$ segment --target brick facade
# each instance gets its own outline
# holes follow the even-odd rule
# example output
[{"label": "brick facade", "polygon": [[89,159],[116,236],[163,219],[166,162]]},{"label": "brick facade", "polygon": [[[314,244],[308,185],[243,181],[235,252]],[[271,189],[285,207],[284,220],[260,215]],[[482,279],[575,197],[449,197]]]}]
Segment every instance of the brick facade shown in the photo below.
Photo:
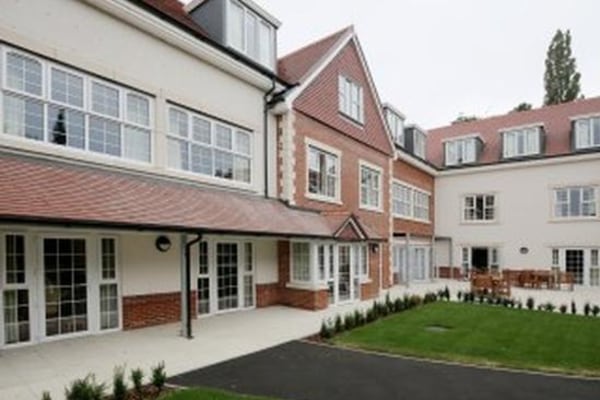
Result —
[{"label": "brick facade", "polygon": [[[181,321],[181,292],[172,292],[170,293],[165,293],[129,296],[124,296],[122,300],[123,330],[129,330],[176,322]],[[190,296],[192,317],[196,319],[196,293],[194,290]]]}]

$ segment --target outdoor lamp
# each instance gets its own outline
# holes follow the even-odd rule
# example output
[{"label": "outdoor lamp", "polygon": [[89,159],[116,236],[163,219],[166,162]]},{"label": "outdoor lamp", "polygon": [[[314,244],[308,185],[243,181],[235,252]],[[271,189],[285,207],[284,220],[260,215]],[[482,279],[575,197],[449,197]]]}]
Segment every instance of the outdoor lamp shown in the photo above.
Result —
[{"label": "outdoor lamp", "polygon": [[155,246],[158,251],[163,253],[168,251],[171,247],[171,243],[170,239],[166,236],[158,236],[155,242]]}]

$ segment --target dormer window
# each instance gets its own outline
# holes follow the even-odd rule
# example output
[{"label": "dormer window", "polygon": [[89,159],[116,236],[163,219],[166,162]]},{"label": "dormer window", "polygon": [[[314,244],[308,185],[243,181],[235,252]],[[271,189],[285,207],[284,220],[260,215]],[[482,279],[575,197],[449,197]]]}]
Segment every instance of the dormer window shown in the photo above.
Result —
[{"label": "dormer window", "polygon": [[229,0],[227,9],[228,21],[228,45],[244,54],[253,60],[261,64],[270,68],[274,68],[275,56],[275,37],[274,28],[268,21],[264,19],[237,0]]},{"label": "dormer window", "polygon": [[416,130],[415,129],[413,135],[414,145],[414,149],[413,147],[414,154],[423,159],[425,159],[426,151],[426,137],[424,133],[420,131]]},{"label": "dormer window", "polygon": [[597,147],[600,147],[600,116],[595,116],[597,117],[578,119],[575,123],[575,129],[574,146],[576,150],[580,150]]},{"label": "dormer window", "polygon": [[363,91],[362,87],[354,81],[340,74],[338,81],[339,101],[339,109],[344,115],[361,124],[364,124],[364,114]]},{"label": "dormer window", "polygon": [[464,138],[447,141],[445,144],[445,166],[451,166],[477,162],[480,145],[480,140],[476,137],[470,137],[468,138]]},{"label": "dormer window", "polygon": [[425,159],[426,153],[426,133],[420,128],[416,125],[412,124],[405,128],[405,134],[404,132],[406,146],[405,147],[407,151],[422,159]]},{"label": "dormer window", "polygon": [[503,157],[506,158],[521,157],[539,154],[541,153],[541,141],[542,129],[539,127],[531,127],[507,131],[502,134],[503,138]]},{"label": "dormer window", "polygon": [[404,130],[404,120],[399,115],[387,108],[385,109],[386,119],[389,127],[393,142],[401,147],[405,147]]}]

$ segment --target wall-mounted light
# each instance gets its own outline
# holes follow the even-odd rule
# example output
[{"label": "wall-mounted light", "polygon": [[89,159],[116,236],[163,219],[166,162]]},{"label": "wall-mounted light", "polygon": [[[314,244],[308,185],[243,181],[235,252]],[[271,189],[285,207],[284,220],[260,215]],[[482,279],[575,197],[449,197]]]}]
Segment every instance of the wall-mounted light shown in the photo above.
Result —
[{"label": "wall-mounted light", "polygon": [[521,247],[519,250],[520,253],[524,255],[529,253],[529,248],[527,247]]},{"label": "wall-mounted light", "polygon": [[370,246],[370,248],[371,252],[375,254],[377,253],[379,249],[379,245],[374,243],[373,242]]},{"label": "wall-mounted light", "polygon": [[172,244],[171,243],[170,239],[166,236],[160,236],[156,238],[155,245],[156,249],[160,252],[166,252],[170,249]]}]

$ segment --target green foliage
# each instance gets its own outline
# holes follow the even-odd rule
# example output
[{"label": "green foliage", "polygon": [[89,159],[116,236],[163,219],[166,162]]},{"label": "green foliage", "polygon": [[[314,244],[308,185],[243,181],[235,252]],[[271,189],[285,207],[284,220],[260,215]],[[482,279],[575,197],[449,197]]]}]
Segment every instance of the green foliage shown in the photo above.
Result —
[{"label": "green foliage", "polygon": [[143,380],[144,374],[141,368],[136,368],[131,371],[130,376],[134,389],[134,390],[138,396],[139,397],[141,397],[143,393]]},{"label": "green foliage", "polygon": [[529,297],[526,301],[526,305],[529,310],[533,310],[535,307],[535,300],[531,297]]},{"label": "green foliage", "polygon": [[354,313],[355,324],[357,327],[362,326],[365,324],[366,320],[363,312],[359,310],[355,310]]},{"label": "green foliage", "polygon": [[573,300],[571,303],[571,312],[573,315],[577,314],[577,309],[576,304]]},{"label": "green foliage", "polygon": [[550,302],[546,303],[543,308],[545,309],[544,310],[549,312],[553,312],[555,308],[555,305]]},{"label": "green foliage", "polygon": [[102,400],[105,396],[105,384],[96,382],[94,375],[90,374],[83,379],[78,379],[72,382],[65,390],[65,396],[66,400]]},{"label": "green foliage", "polygon": [[356,321],[354,313],[348,313],[344,318],[344,325],[346,330],[350,330],[354,328],[356,325]]},{"label": "green foliage", "polygon": [[523,102],[518,105],[511,111],[515,112],[519,112],[528,111],[532,109],[533,108],[532,104],[525,102]]},{"label": "green foliage", "polygon": [[460,302],[462,300],[463,296],[463,292],[459,290],[457,293],[457,300]]},{"label": "green foliage", "polygon": [[549,46],[545,63],[545,69],[544,80],[545,92],[544,105],[559,104],[572,101],[579,97],[581,89],[580,84],[581,74],[577,72],[576,59],[572,56],[571,43],[571,35],[569,29],[564,33],[559,29],[555,34]]},{"label": "green foliage", "polygon": [[341,333],[344,329],[343,321],[341,316],[339,315],[338,314],[335,318],[334,323],[334,331],[337,335],[337,333]]},{"label": "green foliage", "polygon": [[479,119],[477,116],[473,115],[465,115],[461,113],[451,124],[454,125],[462,123],[470,122],[475,121]]},{"label": "green foliage", "polygon": [[589,316],[591,312],[592,307],[591,306],[589,302],[586,302],[584,306],[584,314],[585,316]]},{"label": "green foliage", "polygon": [[160,362],[155,366],[151,368],[151,383],[157,390],[159,394],[164,388],[167,378],[164,362]]},{"label": "green foliage", "polygon": [[595,317],[599,315],[600,313],[600,306],[596,305],[594,305],[592,309],[592,313]]},{"label": "green foliage", "polygon": [[113,374],[113,396],[114,400],[125,400],[127,396],[127,385],[125,381],[125,371],[124,367],[116,367]]},{"label": "green foliage", "polygon": [[561,314],[566,314],[568,306],[564,304],[562,304],[559,308]]},{"label": "green foliage", "polygon": [[44,391],[42,394],[42,400],[52,400],[50,393],[48,391]]},{"label": "green foliage", "polygon": [[320,333],[319,334],[322,339],[330,339],[334,336],[334,332],[332,326],[331,328],[331,323],[328,322],[324,320],[321,325]]}]

